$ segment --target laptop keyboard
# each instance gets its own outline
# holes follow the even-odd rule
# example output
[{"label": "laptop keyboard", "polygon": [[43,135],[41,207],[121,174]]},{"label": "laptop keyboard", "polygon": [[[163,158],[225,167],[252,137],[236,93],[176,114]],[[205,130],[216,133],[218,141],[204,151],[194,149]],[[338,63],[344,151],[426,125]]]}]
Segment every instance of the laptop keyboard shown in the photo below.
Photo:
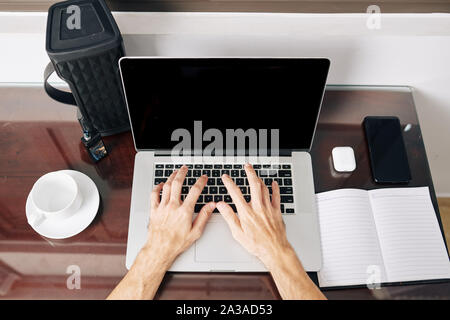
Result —
[{"label": "laptop keyboard", "polygon": [[[204,204],[212,201],[216,202],[223,201],[229,204],[236,213],[236,208],[222,181],[221,176],[225,174],[229,175],[240,189],[247,203],[251,200],[249,183],[246,177],[246,173],[242,164],[187,164],[188,170],[182,189],[181,199],[184,200],[189,192],[191,186],[193,186],[199,177],[206,174],[209,179],[198,200],[194,211],[198,213]],[[281,202],[281,213],[287,215],[294,214],[294,203],[291,164],[255,164],[253,167],[258,175],[269,189],[269,193],[272,194],[272,183],[275,179],[280,186]],[[165,182],[175,169],[181,168],[182,164],[155,164],[154,185]],[[213,212],[218,213],[217,209]]]}]

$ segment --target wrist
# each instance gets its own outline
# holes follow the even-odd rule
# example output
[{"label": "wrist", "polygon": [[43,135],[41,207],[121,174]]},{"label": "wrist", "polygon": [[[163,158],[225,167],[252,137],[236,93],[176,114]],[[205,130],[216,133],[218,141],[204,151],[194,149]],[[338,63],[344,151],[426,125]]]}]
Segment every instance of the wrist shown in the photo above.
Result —
[{"label": "wrist", "polygon": [[124,278],[119,284],[114,291],[110,296],[111,299],[152,299],[155,295],[158,288],[166,272],[171,265],[167,259],[160,259],[153,250],[146,246],[144,246],[138,254],[131,268]]},{"label": "wrist", "polygon": [[165,273],[169,269],[172,264],[174,260],[171,256],[154,247],[150,245],[145,245],[138,254],[134,265],[132,266],[142,270],[142,274],[148,275],[146,274]]},{"label": "wrist", "polygon": [[271,273],[282,270],[295,268],[297,270],[304,270],[294,250],[290,244],[285,245],[277,247],[273,251],[269,256],[264,259],[262,259],[264,264]]},{"label": "wrist", "polygon": [[271,264],[266,265],[272,276],[279,290],[280,295],[284,299],[326,299],[325,297],[311,280],[303,267],[294,250],[291,246],[283,250],[279,250],[278,252],[271,261]]},{"label": "wrist", "polygon": [[290,245],[289,247],[278,251],[278,252],[271,261],[271,264],[266,265],[272,276],[276,284],[280,294],[283,299],[324,299],[325,297],[311,280],[304,269],[293,248]]}]

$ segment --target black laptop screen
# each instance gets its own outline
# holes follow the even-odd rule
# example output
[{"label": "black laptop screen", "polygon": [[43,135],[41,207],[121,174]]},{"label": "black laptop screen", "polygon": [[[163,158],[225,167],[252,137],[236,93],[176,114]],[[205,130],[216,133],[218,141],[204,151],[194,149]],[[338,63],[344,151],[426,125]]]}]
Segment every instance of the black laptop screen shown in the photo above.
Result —
[{"label": "black laptop screen", "polygon": [[[250,129],[259,134],[257,139],[263,139],[264,135],[260,135],[266,128],[267,136],[267,144],[258,144],[262,149],[266,145],[270,148],[272,135],[278,130],[279,148],[283,150],[297,150],[310,148],[320,107],[329,67],[329,60],[323,59],[214,58],[178,58],[127,58],[120,61],[122,76],[137,150],[163,149],[170,150],[181,141],[173,138],[176,129],[186,129],[191,135],[192,139],[199,139],[199,125],[201,132],[202,148],[212,143],[202,135],[210,128],[223,133],[223,146],[226,147],[227,130],[241,129],[245,132]],[[196,137],[194,127],[197,127]],[[196,145],[193,141],[192,148]]]}]

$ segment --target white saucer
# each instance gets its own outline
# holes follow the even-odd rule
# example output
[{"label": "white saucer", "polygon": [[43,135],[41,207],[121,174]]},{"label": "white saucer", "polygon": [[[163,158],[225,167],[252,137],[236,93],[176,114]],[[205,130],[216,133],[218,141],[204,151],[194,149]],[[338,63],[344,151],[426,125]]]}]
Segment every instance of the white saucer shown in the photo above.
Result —
[{"label": "white saucer", "polygon": [[[97,213],[99,207],[100,199],[98,190],[94,182],[85,174],[78,171],[70,170],[62,170],[62,172],[70,175],[77,183],[82,195],[83,201],[78,211],[68,218],[62,221],[50,219],[46,219],[41,223],[34,227],[32,227],[36,232],[45,237],[55,239],[62,239],[71,237],[83,231],[94,219]],[[31,192],[27,198],[26,207],[26,215],[28,219],[31,212],[35,209],[30,198]]]}]

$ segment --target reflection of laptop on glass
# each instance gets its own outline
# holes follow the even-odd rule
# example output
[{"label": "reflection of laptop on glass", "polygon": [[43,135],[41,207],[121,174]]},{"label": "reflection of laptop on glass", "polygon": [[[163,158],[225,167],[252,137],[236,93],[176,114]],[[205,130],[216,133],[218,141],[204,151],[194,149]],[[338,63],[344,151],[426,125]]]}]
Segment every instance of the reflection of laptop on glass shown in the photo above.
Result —
[{"label": "reflection of laptop on glass", "polygon": [[[258,174],[268,186],[274,178],[279,182],[282,193],[282,210],[288,238],[307,271],[318,271],[321,266],[321,252],[318,219],[316,211],[311,159],[309,154],[324,91],[329,65],[328,59],[282,58],[126,58],[120,60],[120,67],[132,128],[136,151],[128,239],[126,265],[129,269],[145,241],[150,211],[150,193],[154,185],[165,180],[172,170],[186,163],[190,167],[183,191],[184,195],[199,175],[207,173],[210,178],[196,208],[212,200],[231,202],[219,176],[227,172],[234,180],[248,200],[249,190],[242,166],[245,161],[244,157],[233,158],[232,162],[216,155],[199,158],[179,158],[174,162],[172,151],[180,142],[179,131],[191,133],[193,153],[198,154],[214,141],[209,133],[223,133],[223,153],[255,155],[255,150],[248,145],[256,132],[258,153],[251,161]],[[246,252],[233,238],[223,218],[217,213],[212,216],[201,238],[175,261],[170,271],[265,271],[264,266],[257,259]],[[246,144],[230,144],[226,129],[248,133]],[[276,137],[279,139],[279,156],[275,156]]]}]

